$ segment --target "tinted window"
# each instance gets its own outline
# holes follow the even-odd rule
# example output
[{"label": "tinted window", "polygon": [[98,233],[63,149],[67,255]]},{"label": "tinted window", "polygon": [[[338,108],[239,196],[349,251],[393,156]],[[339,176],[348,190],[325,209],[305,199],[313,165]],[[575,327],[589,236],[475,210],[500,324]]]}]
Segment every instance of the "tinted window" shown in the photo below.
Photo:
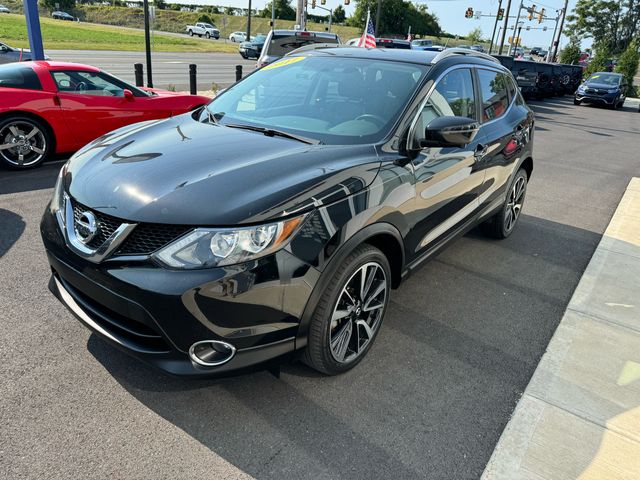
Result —
[{"label": "tinted window", "polygon": [[59,92],[66,93],[96,96],[115,97],[124,97],[124,89],[129,89],[137,96],[147,96],[146,93],[127,84],[115,78],[100,72],[74,71],[55,71],[51,73]]},{"label": "tinted window", "polygon": [[6,65],[0,66],[0,87],[41,90],[42,88],[40,81],[36,73],[28,66],[17,64],[8,64]]},{"label": "tinted window", "polygon": [[607,73],[598,72],[593,74],[588,78],[587,82],[593,83],[597,83],[615,86],[619,85],[622,77],[618,75]]},{"label": "tinted window", "polygon": [[504,114],[508,106],[507,81],[506,76],[501,73],[482,69],[477,69],[482,105],[482,121],[489,121],[498,118]]},{"label": "tinted window", "polygon": [[308,35],[304,35],[305,32],[301,32],[293,35],[285,34],[275,34],[272,38],[268,48],[267,54],[274,56],[283,56],[290,52],[306,45],[317,43],[338,43],[337,37],[330,36],[326,37],[319,37],[312,34]]},{"label": "tinted window", "polygon": [[419,138],[433,119],[444,116],[458,116],[476,119],[476,110],[472,76],[470,69],[456,69],[446,75],[440,80],[431,94],[422,111],[415,132]]},{"label": "tinted window", "polygon": [[222,93],[209,104],[208,108],[222,124],[243,124],[269,127],[316,139],[328,144],[350,144],[371,143],[386,135],[401,113],[428,69],[425,65],[399,63],[388,61],[375,61],[352,58],[329,58],[319,57],[289,57],[262,68]]}]

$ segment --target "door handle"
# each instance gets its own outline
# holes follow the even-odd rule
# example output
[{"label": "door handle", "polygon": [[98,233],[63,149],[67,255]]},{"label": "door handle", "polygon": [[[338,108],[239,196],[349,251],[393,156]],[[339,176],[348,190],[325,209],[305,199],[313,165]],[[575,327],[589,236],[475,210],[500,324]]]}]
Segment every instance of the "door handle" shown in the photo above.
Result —
[{"label": "door handle", "polygon": [[486,155],[488,152],[488,146],[483,144],[477,144],[474,153],[475,160],[478,161],[482,160]]}]

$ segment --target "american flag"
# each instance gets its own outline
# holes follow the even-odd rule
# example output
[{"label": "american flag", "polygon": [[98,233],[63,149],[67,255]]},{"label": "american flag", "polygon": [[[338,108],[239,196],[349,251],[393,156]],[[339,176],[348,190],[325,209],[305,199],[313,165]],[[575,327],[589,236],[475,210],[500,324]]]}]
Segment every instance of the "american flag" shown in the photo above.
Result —
[{"label": "american flag", "polygon": [[375,36],[375,32],[374,28],[373,23],[370,16],[370,12],[368,12],[367,19],[367,25],[366,29],[363,33],[358,43],[358,47],[372,48],[376,48]]}]

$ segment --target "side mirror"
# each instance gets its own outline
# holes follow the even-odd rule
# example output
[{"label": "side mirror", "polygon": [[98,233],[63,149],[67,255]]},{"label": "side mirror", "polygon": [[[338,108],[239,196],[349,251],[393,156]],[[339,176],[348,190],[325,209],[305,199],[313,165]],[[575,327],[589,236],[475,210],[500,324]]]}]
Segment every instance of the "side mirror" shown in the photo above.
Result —
[{"label": "side mirror", "polygon": [[126,100],[131,101],[135,100],[135,97],[130,89],[125,89],[123,93]]},{"label": "side mirror", "polygon": [[462,147],[472,142],[479,130],[480,126],[478,122],[472,119],[466,117],[452,116],[437,117],[429,123],[425,129],[424,138],[420,139],[419,143],[421,147]]}]

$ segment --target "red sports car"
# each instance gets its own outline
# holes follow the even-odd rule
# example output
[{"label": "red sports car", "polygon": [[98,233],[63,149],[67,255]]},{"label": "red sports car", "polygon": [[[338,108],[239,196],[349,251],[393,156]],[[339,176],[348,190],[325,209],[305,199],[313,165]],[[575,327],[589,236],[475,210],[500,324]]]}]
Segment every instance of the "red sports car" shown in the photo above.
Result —
[{"label": "red sports car", "polygon": [[11,168],[22,169],[36,166],[52,154],[72,152],[105,133],[132,123],[148,120],[165,118],[193,110],[207,103],[210,98],[160,90],[135,87],[95,67],[79,64],[43,61],[12,63],[0,66],[0,162]]}]

